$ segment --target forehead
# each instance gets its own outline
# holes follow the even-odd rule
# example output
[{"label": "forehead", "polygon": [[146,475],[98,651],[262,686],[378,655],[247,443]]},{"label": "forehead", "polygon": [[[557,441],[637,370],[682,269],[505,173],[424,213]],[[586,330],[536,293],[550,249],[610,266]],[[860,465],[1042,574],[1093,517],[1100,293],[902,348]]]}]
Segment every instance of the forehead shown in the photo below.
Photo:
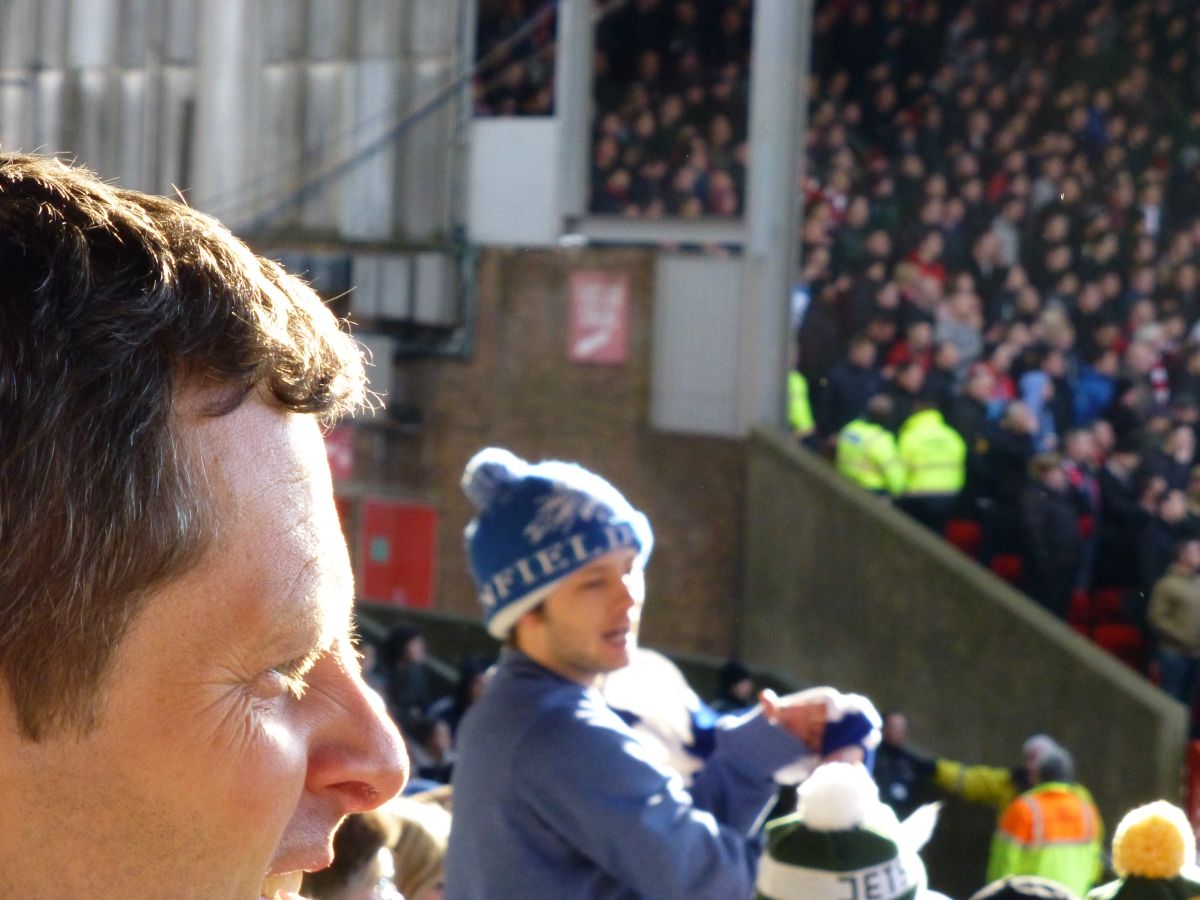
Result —
[{"label": "forehead", "polygon": [[600,556],[578,569],[573,575],[578,576],[584,576],[601,572],[617,571],[623,574],[632,570],[635,564],[638,553],[634,548],[622,548]]},{"label": "forehead", "polygon": [[550,602],[556,597],[571,594],[589,579],[599,576],[623,576],[631,572],[637,565],[637,552],[632,548],[624,548],[600,556],[565,576],[546,598]]},{"label": "forehead", "polygon": [[329,473],[319,429],[312,417],[279,411],[254,398],[225,416],[182,415],[178,430],[187,448],[189,467],[210,504],[215,539],[197,567],[162,592],[173,596],[173,614],[190,627],[193,637],[228,643],[260,641],[270,633],[344,630],[349,617],[352,587],[348,558],[333,504]]}]

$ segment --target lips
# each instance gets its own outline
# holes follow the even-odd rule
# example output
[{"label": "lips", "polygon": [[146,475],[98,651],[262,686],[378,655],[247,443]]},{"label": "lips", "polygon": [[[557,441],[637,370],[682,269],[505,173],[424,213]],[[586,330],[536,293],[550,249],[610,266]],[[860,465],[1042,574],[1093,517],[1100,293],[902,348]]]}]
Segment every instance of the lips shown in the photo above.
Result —
[{"label": "lips", "polygon": [[303,900],[299,893],[303,876],[302,870],[274,875],[269,875],[263,880],[260,892],[260,900]]},{"label": "lips", "polygon": [[622,628],[614,629],[604,632],[603,639],[608,643],[616,645],[618,644],[623,646],[627,643],[631,630],[628,626]]}]

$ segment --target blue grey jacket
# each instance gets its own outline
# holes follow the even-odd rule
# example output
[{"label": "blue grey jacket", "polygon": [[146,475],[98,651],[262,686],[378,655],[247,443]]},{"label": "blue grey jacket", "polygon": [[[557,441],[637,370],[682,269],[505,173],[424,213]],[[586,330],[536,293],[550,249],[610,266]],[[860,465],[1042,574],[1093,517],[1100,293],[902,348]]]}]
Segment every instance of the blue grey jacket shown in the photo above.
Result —
[{"label": "blue grey jacket", "polygon": [[802,743],[755,712],[721,720],[713,751],[687,791],[677,775],[650,762],[636,736],[596,692],[548,671],[517,651],[507,651],[484,693],[464,719],[458,736],[459,758],[454,777],[454,814],[446,865],[446,900],[541,900],[545,898],[625,898],[738,900],[752,896],[760,845],[754,831],[775,793],[772,773],[809,752]]}]

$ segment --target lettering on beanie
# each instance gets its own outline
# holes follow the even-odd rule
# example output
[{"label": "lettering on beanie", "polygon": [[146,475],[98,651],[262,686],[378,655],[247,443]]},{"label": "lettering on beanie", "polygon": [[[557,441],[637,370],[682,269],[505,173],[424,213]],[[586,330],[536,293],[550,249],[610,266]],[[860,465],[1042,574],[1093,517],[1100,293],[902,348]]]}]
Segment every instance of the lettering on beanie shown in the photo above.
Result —
[{"label": "lettering on beanie", "polygon": [[621,522],[614,525],[606,525],[602,530],[576,534],[564,540],[551,543],[497,571],[480,590],[480,599],[486,609],[493,609],[498,603],[502,605],[513,597],[523,595],[535,586],[549,582],[559,575],[566,574],[593,559],[619,549],[638,547],[638,538],[631,523]]},{"label": "lettering on beanie", "polygon": [[902,861],[896,857],[874,865],[841,872],[808,867],[796,862],[785,862],[768,854],[761,859],[758,883],[758,893],[773,900],[802,897],[811,900],[889,900],[910,896],[915,887]]},{"label": "lettering on beanie", "polygon": [[899,861],[894,859],[875,867],[840,876],[837,880],[846,887],[848,893],[844,895],[844,900],[887,900],[909,889],[907,874]]}]

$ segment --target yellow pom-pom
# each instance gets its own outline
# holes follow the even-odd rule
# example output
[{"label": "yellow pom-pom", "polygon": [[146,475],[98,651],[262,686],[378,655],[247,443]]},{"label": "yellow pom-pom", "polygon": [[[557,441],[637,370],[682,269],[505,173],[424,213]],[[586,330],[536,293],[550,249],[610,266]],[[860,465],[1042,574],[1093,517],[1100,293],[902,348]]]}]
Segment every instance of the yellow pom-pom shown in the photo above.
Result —
[{"label": "yellow pom-pom", "polygon": [[1155,879],[1171,878],[1179,874],[1183,867],[1194,863],[1196,851],[1194,833],[1182,810],[1164,801],[1157,801],[1130,811],[1121,821],[1114,834],[1112,855],[1114,870],[1122,877],[1132,875]]}]

